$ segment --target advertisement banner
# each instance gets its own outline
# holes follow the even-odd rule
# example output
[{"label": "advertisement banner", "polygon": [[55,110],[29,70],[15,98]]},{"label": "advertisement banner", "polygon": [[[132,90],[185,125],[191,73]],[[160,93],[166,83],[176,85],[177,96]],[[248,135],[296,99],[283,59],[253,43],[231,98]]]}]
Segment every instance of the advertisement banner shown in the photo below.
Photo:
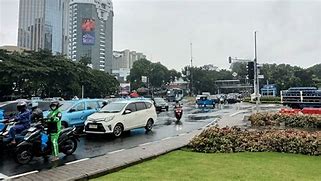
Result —
[{"label": "advertisement banner", "polygon": [[85,17],[82,21],[81,27],[82,31],[82,43],[85,45],[94,45],[95,43],[95,25],[96,27],[95,21],[94,19],[86,18]]}]

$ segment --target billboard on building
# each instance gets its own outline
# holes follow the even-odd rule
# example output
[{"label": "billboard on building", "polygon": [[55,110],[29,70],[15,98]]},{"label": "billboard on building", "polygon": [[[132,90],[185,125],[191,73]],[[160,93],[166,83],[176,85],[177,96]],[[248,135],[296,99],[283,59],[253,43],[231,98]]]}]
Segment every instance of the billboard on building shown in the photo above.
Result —
[{"label": "billboard on building", "polygon": [[83,18],[81,26],[82,32],[82,43],[85,45],[94,45],[95,43],[95,30],[96,24],[94,19],[88,18]]}]

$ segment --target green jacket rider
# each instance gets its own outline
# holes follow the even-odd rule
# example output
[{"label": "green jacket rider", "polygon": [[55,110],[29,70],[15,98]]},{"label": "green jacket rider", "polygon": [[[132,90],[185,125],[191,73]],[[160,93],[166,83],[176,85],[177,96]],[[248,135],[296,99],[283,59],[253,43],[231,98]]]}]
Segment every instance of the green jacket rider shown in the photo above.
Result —
[{"label": "green jacket rider", "polygon": [[52,161],[53,161],[59,160],[58,153],[59,155],[59,148],[58,141],[61,130],[61,117],[62,115],[59,109],[60,105],[61,104],[57,101],[53,101],[52,103],[51,101],[50,108],[51,110],[48,115],[48,119],[47,123],[48,127],[48,134],[50,134],[51,144],[52,142],[52,157],[53,155]]}]

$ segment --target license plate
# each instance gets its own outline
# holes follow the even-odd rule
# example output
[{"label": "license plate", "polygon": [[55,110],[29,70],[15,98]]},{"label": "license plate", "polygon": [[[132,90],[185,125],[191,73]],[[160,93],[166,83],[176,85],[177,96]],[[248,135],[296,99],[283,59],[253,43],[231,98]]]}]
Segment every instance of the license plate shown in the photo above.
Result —
[{"label": "license plate", "polygon": [[97,125],[89,124],[89,128],[92,129],[97,129],[99,127]]},{"label": "license plate", "polygon": [[164,109],[165,109],[165,106],[161,107]]}]

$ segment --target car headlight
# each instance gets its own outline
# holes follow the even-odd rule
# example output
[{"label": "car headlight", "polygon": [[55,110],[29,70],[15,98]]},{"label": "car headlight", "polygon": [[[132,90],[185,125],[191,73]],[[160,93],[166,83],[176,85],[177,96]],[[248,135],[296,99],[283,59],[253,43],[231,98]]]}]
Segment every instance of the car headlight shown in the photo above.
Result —
[{"label": "car headlight", "polygon": [[106,119],[104,121],[108,122],[114,119],[115,116],[113,116],[111,117],[104,118]]}]

